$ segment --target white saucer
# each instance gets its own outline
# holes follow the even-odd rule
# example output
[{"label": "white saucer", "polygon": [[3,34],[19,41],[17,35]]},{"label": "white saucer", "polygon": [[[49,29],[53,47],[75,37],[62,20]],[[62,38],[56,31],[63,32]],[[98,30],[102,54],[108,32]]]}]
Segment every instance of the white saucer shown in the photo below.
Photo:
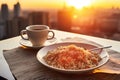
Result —
[{"label": "white saucer", "polygon": [[42,46],[33,46],[31,42],[28,40],[21,39],[19,42],[22,46],[30,48],[40,48],[44,46],[50,45],[55,43],[57,40],[58,39],[54,38],[50,40],[46,40],[45,44]]}]

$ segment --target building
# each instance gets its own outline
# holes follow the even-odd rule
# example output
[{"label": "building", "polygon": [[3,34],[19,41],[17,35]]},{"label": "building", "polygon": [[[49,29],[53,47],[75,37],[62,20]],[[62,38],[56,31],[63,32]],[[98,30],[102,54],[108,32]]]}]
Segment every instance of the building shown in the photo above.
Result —
[{"label": "building", "polygon": [[6,36],[6,32],[5,34],[6,30],[5,27],[5,23],[1,21],[0,22],[0,40],[5,38]]},{"label": "building", "polygon": [[58,29],[66,31],[70,31],[72,24],[72,17],[73,13],[72,15],[72,10],[63,9],[63,10],[58,11],[57,19],[59,20],[57,20],[58,24]]},{"label": "building", "polygon": [[20,9],[20,3],[18,1],[14,6],[14,17],[19,17],[20,15],[20,11],[21,7]]},{"label": "building", "polygon": [[1,16],[3,21],[10,19],[9,18],[9,14],[8,5],[6,4],[2,4],[1,7]]},{"label": "building", "polygon": [[1,7],[1,12],[0,27],[0,39],[10,38],[16,36],[20,35],[20,31],[24,29],[25,29],[26,26],[28,26],[28,19],[25,17],[20,16],[20,4],[18,1],[14,6],[13,14],[15,15],[11,16],[12,14],[13,13],[9,13],[8,7],[7,4],[2,4]]},{"label": "building", "polygon": [[49,13],[47,12],[37,11],[39,12],[30,12],[28,17],[29,19],[29,24],[34,25],[39,25],[37,24],[42,25],[48,25],[49,27],[50,23],[49,18]]},{"label": "building", "polygon": [[3,4],[1,5],[1,9],[0,22],[0,39],[5,39],[7,35],[6,32],[6,28],[5,24],[6,22],[9,18],[9,14],[8,5],[7,4]]},{"label": "building", "polygon": [[10,20],[7,20],[5,24],[6,24],[6,30],[7,38],[14,37],[20,35],[20,31],[26,28],[27,25],[28,27],[28,19],[21,17],[16,17],[18,18],[14,18]]}]

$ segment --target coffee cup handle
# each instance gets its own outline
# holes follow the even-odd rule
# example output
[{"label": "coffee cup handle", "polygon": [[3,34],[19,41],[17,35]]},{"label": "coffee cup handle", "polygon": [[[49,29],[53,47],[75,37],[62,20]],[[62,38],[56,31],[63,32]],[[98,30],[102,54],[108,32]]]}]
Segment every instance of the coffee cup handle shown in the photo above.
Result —
[{"label": "coffee cup handle", "polygon": [[[48,37],[47,40],[53,39],[55,35],[56,34],[52,31],[48,31],[50,32],[47,34],[52,33],[52,36]],[[48,36],[49,36],[49,35],[48,34]]]},{"label": "coffee cup handle", "polygon": [[24,37],[23,35],[28,33],[27,32],[26,30],[22,30],[20,33],[21,38],[25,40],[29,40],[29,39]]}]

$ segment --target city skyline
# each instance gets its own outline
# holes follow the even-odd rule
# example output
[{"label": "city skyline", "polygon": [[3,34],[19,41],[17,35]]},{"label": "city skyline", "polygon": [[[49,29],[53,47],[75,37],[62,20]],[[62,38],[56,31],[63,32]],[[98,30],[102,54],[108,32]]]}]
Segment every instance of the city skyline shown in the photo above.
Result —
[{"label": "city skyline", "polygon": [[[26,28],[25,27],[28,25],[42,24],[49,25],[51,29],[56,29],[60,30],[73,32],[83,34],[101,37],[105,38],[109,38],[113,39],[120,40],[119,35],[120,37],[120,7],[114,6],[111,4],[111,5],[110,8],[111,9],[107,8],[107,5],[110,5],[110,4],[106,4],[106,9],[100,8],[100,9],[96,7],[92,6],[93,7],[87,7],[96,2],[90,2],[94,0],[85,0],[89,2],[85,2],[85,1],[80,2],[80,0],[76,1],[78,0],[73,1],[71,0],[66,0],[68,1],[66,4],[64,0],[60,0],[64,2],[61,2],[61,9],[57,9],[59,8],[54,6],[59,6],[55,3],[60,3],[59,0],[55,1],[56,0],[52,0],[50,3],[48,0],[41,1],[39,4],[39,2],[40,0],[38,2],[36,5],[38,4],[41,6],[40,4],[43,4],[45,6],[35,8],[36,6],[35,7],[36,0],[33,4],[32,1],[29,1],[30,4],[31,2],[33,6],[30,6],[29,9],[31,10],[23,11],[27,8],[23,6],[22,0],[21,1],[17,0],[12,0],[15,3],[11,3],[12,5],[12,9],[10,9],[9,3],[11,0],[4,0],[1,5],[0,18],[0,39],[4,39],[16,36],[18,36],[21,30]],[[104,4],[102,1],[98,0],[99,4]],[[68,6],[73,6],[76,8],[70,7]],[[111,1],[107,3],[111,3],[113,2]],[[79,5],[79,3],[82,3],[82,5]],[[48,6],[52,5],[52,7],[50,7]],[[48,10],[47,7],[49,7],[50,8]],[[46,4],[49,2],[49,5]],[[82,9],[77,9],[77,8],[81,8]],[[119,4],[118,2],[116,5]],[[51,4],[53,4],[54,2],[54,5]],[[56,10],[54,9],[56,8]],[[7,1],[9,2],[6,2]],[[115,2],[114,3],[115,5]],[[96,4],[97,6],[97,3]]]},{"label": "city skyline", "polygon": [[[74,1],[75,0],[50,0],[52,1],[46,0],[28,0],[30,1],[26,0],[1,0],[1,1],[0,5],[5,3],[8,4],[9,9],[12,10],[13,9],[13,5],[17,3],[19,1],[22,7],[21,6],[22,10],[32,10],[47,9],[60,9],[64,7],[64,5],[69,6],[78,7],[82,8],[86,6],[87,7],[104,7],[104,8],[119,7],[120,9],[120,1],[118,0],[116,0],[112,1],[114,0],[109,0],[109,2],[106,0],[89,0],[85,1],[85,0],[84,1],[80,0],[82,1],[78,0]],[[71,2],[73,4],[68,4]]]}]

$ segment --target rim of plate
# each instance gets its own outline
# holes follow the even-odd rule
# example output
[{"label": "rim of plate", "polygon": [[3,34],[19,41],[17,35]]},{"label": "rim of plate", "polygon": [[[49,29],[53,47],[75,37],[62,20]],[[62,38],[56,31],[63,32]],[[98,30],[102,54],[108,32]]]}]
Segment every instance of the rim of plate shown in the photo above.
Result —
[{"label": "rim of plate", "polygon": [[[95,47],[101,46],[99,45],[97,46],[93,44],[93,45],[92,44],[88,44],[88,43],[79,43],[79,42],[62,42],[62,43],[56,43],[56,44],[53,44],[48,46],[46,46],[40,49],[38,52],[37,55],[36,55],[37,59],[40,63],[49,68],[54,69],[54,70],[61,71],[63,72],[64,71],[64,72],[85,72],[85,71],[90,71],[90,70],[93,70],[102,66],[103,65],[106,64],[108,61],[109,60],[109,56],[107,52],[105,49],[104,50],[102,50],[101,55],[103,53],[106,54],[106,56],[104,56],[97,66],[91,68],[87,68],[88,69],[70,70],[70,69],[61,69],[61,68],[54,67],[49,65],[44,61],[44,59],[42,59],[43,56],[42,56],[42,53],[40,53],[46,49],[51,47],[55,47],[60,45],[77,44],[79,45],[79,44],[84,44],[84,45],[94,46]],[[47,53],[44,53],[45,56]],[[104,61],[102,61],[104,59]],[[52,49],[51,49],[52,50]],[[102,61],[102,62],[101,61]]]}]

